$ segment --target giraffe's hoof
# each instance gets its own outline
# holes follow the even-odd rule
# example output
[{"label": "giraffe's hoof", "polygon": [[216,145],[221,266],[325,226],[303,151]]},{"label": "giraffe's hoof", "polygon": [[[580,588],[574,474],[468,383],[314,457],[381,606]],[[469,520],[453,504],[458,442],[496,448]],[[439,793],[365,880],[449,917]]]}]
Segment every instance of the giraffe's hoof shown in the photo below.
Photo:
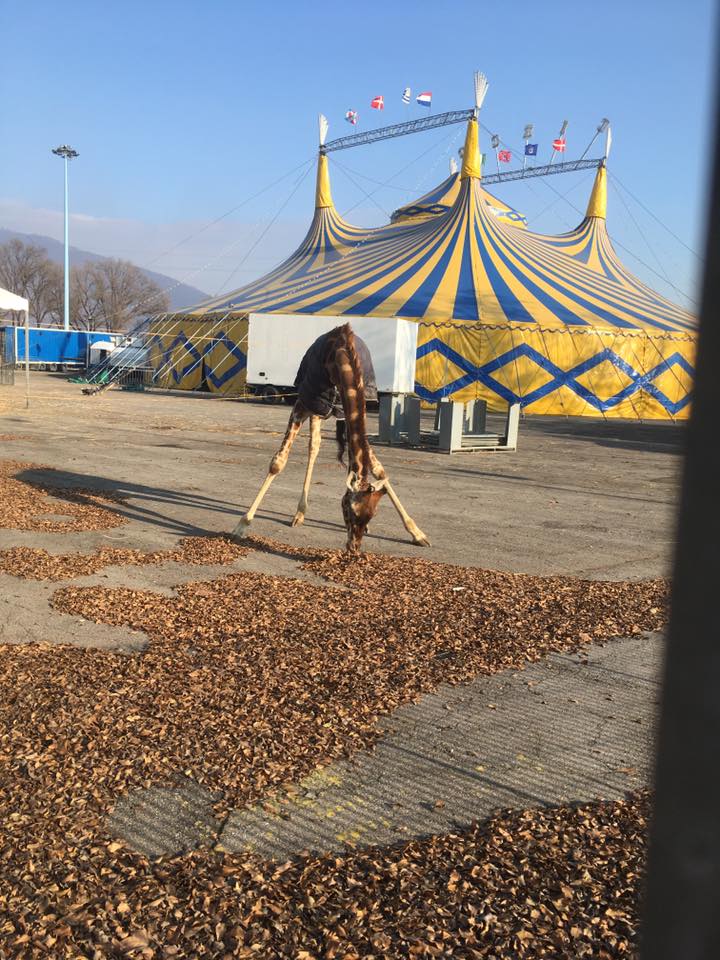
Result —
[{"label": "giraffe's hoof", "polygon": [[231,540],[238,542],[247,538],[249,528],[252,522],[242,517],[230,536]]},{"label": "giraffe's hoof", "polygon": [[291,526],[294,527],[302,525],[304,521],[305,517],[304,513],[298,511],[293,518],[291,522]]},{"label": "giraffe's hoof", "polygon": [[429,540],[424,534],[420,533],[413,537],[413,541],[414,545],[426,547],[432,546]]}]

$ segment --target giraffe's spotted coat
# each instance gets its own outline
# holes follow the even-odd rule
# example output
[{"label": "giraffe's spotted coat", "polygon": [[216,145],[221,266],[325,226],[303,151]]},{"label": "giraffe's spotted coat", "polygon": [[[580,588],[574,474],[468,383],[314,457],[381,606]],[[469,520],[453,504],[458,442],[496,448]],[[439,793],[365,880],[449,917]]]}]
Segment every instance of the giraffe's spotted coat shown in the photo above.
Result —
[{"label": "giraffe's spotted coat", "polygon": [[[340,398],[345,420],[345,435],[349,454],[347,489],[340,503],[347,532],[347,550],[358,551],[362,540],[383,496],[387,493],[399,514],[406,529],[417,545],[429,545],[429,541],[403,508],[390,484],[384,469],[371,449],[367,435],[366,398],[362,367],[351,325],[347,323],[325,334],[311,349],[323,342],[324,353],[323,366],[327,381],[335,387]],[[304,402],[299,396],[293,408],[282,444],[271,462],[267,476],[255,500],[235,529],[234,536],[238,539],[245,537],[251,522],[272,480],[284,469],[293,443],[303,423],[311,419],[311,438],[306,476],[297,511],[292,521],[293,526],[302,523],[305,515],[312,471],[319,446],[319,425],[321,417],[310,409],[318,398],[305,396]]]}]

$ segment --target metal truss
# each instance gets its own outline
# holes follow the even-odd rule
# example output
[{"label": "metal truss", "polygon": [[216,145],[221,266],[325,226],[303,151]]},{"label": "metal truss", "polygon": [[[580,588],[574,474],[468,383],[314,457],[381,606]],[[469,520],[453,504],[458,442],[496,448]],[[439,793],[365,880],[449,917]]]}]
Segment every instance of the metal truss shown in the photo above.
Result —
[{"label": "metal truss", "polygon": [[336,139],[320,147],[321,152],[328,152],[362,145],[449,125],[468,121],[475,116],[474,108],[432,115],[423,118],[359,133]]},{"label": "metal truss", "polygon": [[483,185],[550,175],[575,171],[592,168],[599,168],[604,162],[604,158],[599,159],[583,159],[539,166],[528,167],[495,174],[486,174],[483,170],[482,181]]}]

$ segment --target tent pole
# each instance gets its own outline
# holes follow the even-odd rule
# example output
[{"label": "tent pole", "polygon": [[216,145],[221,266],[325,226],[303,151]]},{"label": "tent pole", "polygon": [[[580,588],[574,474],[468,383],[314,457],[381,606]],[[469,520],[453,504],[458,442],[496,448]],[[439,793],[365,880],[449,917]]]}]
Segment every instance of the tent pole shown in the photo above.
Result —
[{"label": "tent pole", "polygon": [[24,311],[25,315],[24,331],[25,353],[25,402],[26,410],[30,405],[30,378],[29,355],[29,308]]}]

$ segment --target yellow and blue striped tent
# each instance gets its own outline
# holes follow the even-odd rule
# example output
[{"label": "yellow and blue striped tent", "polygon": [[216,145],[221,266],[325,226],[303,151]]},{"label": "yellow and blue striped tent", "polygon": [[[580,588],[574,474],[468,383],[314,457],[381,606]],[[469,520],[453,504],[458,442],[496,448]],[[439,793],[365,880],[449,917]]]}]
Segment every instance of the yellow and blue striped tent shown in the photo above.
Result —
[{"label": "yellow and blue striped tent", "polygon": [[555,237],[517,228],[525,224],[497,213],[505,208],[482,188],[477,122],[469,121],[462,170],[410,206],[397,211],[390,223],[372,230],[347,225],[335,210],[330,191],[327,156],[319,157],[315,214],[306,238],[291,257],[265,277],[230,294],[209,300],[186,312],[185,324],[200,324],[206,330],[223,327],[251,312],[409,318],[419,323],[416,391],[424,400],[483,398],[495,410],[517,401],[530,413],[674,419],[687,416],[693,375],[695,321],[687,312],[654,292],[626,270],[614,252],[606,230],[606,170],[599,168],[585,218],[575,231]]},{"label": "yellow and blue striped tent", "polygon": [[[430,217],[445,214],[456,202],[460,188],[460,176],[455,170],[448,178],[435,188],[411,203],[395,210],[391,216],[391,223],[407,221],[419,222]],[[483,189],[482,194],[487,210],[502,221],[523,228],[527,227],[527,219],[515,209]]]},{"label": "yellow and blue striped tent", "polygon": [[[155,374],[154,381],[157,385],[170,389],[202,390],[221,395],[238,395],[243,393],[246,381],[248,321],[244,311],[212,309],[209,301],[182,313],[153,318],[148,342],[150,362]],[[248,296],[296,282],[344,256],[365,237],[367,231],[347,224],[337,214],[331,198],[326,158],[322,157],[318,167],[315,214],[305,238],[291,256],[267,275],[244,288]]]}]

